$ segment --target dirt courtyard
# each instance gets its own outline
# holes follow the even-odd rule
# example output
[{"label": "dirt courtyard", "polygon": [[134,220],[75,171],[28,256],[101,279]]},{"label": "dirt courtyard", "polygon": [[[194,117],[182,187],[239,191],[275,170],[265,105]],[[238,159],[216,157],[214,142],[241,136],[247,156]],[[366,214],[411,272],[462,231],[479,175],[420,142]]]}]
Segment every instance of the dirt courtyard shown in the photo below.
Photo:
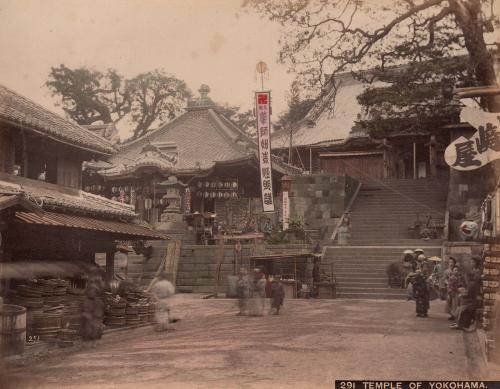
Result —
[{"label": "dirt courtyard", "polygon": [[429,319],[415,318],[414,303],[405,301],[333,300],[287,300],[283,312],[279,316],[247,317],[236,316],[236,301],[227,299],[205,300],[193,295],[178,295],[172,300],[173,314],[181,319],[170,333],[156,333],[151,326],[109,334],[94,344],[87,344],[80,350],[56,354],[28,364],[11,368],[6,382],[14,388],[118,388],[123,389],[152,388],[332,388],[335,379],[398,379],[402,380],[431,379],[500,379],[500,377],[483,376],[478,366],[473,343],[474,335],[449,329],[442,302],[432,302]]}]

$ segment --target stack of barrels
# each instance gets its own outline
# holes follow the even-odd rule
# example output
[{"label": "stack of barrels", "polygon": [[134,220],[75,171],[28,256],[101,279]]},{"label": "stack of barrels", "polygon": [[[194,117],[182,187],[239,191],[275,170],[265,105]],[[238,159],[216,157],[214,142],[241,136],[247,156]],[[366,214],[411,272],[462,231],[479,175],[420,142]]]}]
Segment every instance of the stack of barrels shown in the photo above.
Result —
[{"label": "stack of barrels", "polygon": [[118,295],[114,295],[110,293],[106,292],[104,296],[105,304],[105,314],[104,323],[108,326],[126,326],[126,308],[127,304],[126,300],[122,298]]},{"label": "stack of barrels", "polygon": [[65,295],[63,301],[64,305],[63,312],[63,327],[68,329],[75,330],[78,335],[81,329],[81,320],[85,290],[80,288],[68,287],[66,297]]}]

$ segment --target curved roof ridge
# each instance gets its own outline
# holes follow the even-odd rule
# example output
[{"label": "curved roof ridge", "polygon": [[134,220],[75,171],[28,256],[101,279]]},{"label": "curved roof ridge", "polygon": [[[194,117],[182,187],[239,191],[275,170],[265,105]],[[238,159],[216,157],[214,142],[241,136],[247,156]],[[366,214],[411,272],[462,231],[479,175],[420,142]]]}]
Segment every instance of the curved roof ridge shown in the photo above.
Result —
[{"label": "curved roof ridge", "polygon": [[249,154],[246,149],[243,145],[238,144],[237,140],[241,139],[242,134],[238,133],[231,137],[230,131],[234,131],[234,129],[230,129],[223,121],[219,116],[224,116],[217,113],[211,108],[208,109],[209,116],[216,125],[215,128],[222,136],[230,140],[229,145],[235,150],[239,152],[245,154],[243,155]]}]

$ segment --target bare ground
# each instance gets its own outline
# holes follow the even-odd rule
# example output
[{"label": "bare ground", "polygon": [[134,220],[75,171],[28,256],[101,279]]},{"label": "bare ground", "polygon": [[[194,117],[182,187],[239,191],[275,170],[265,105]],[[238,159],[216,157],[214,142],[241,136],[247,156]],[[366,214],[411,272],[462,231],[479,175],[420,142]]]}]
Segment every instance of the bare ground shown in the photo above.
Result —
[{"label": "bare ground", "polygon": [[106,335],[102,340],[73,352],[62,352],[25,365],[12,367],[3,383],[16,388],[131,388],[275,388],[288,387],[311,388],[332,388],[335,379],[397,379],[401,380],[434,379],[498,379],[479,369],[481,365],[472,335],[449,329],[442,302],[431,303],[430,318],[415,318],[414,303],[402,301],[336,300],[287,300],[283,312],[279,316],[247,317],[236,316],[235,301],[226,299],[206,300],[187,295],[178,295],[172,302],[174,315],[181,318],[171,333],[158,333],[148,327]]}]

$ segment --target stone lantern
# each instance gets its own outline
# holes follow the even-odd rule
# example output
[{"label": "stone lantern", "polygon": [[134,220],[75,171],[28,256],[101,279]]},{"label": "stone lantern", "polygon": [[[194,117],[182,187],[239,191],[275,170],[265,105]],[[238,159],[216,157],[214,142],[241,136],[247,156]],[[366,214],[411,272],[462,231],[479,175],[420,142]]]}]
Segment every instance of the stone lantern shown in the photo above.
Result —
[{"label": "stone lantern", "polygon": [[158,184],[159,189],[166,191],[162,198],[167,205],[160,218],[160,222],[156,225],[158,230],[173,232],[180,230],[185,230],[185,225],[183,221],[183,216],[181,212],[181,190],[185,188],[187,185],[177,180],[176,176],[170,176],[167,180]]}]

